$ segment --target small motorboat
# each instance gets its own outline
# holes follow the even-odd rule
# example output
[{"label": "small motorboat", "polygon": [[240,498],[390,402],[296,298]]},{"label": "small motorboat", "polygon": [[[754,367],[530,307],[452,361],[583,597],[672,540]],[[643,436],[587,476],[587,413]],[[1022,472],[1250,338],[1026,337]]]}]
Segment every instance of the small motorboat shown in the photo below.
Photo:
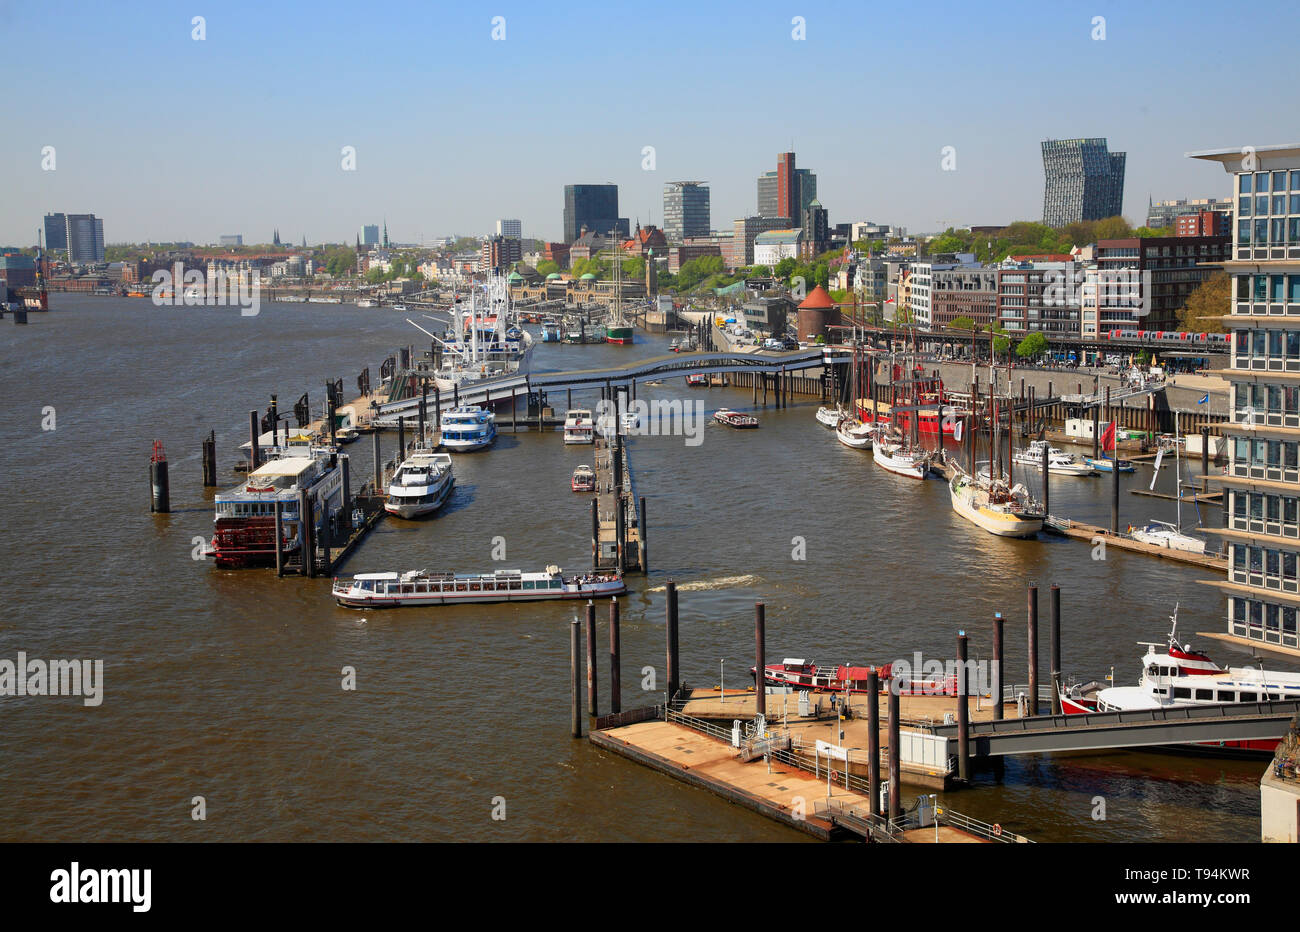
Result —
[{"label": "small motorboat", "polygon": [[686,376],[686,385],[692,387],[706,387],[708,384],[708,377],[706,374],[698,373]]},{"label": "small motorboat", "polygon": [[586,464],[577,466],[572,475],[571,486],[573,492],[592,492],[596,490],[596,475],[591,466]]},{"label": "small motorboat", "polygon": [[1016,453],[1013,458],[1014,462],[1021,465],[1041,470],[1043,463],[1043,450],[1047,450],[1049,473],[1053,475],[1089,476],[1097,474],[1094,468],[1087,463],[1078,461],[1073,455],[1050,445],[1044,440],[1035,440],[1025,449]]},{"label": "small motorboat", "polygon": [[738,429],[758,428],[759,423],[755,417],[737,412],[723,407],[714,413],[713,419],[722,425]]},{"label": "small motorboat", "polygon": [[359,431],[351,427],[337,428],[335,435],[336,439],[339,444],[349,444],[357,441],[360,435]]},{"label": "small motorboat", "polygon": [[819,407],[815,416],[818,422],[824,426],[834,430],[846,415],[839,405],[833,408],[823,406]]},{"label": "small motorboat", "polygon": [[1123,459],[1112,459],[1108,457],[1102,456],[1100,457],[1085,457],[1084,462],[1093,469],[1099,472],[1112,472],[1129,473],[1134,472],[1136,467],[1131,461]]}]

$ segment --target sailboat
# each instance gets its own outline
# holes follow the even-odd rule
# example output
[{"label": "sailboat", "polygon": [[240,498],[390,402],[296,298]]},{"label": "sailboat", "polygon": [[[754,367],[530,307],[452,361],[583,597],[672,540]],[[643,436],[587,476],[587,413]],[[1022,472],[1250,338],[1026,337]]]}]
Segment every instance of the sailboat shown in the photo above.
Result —
[{"label": "sailboat", "polygon": [[[910,405],[891,407],[891,414],[896,415],[901,412],[910,412],[910,431],[895,431],[886,423],[873,424],[877,428],[872,436],[872,448],[875,462],[887,471],[910,478],[925,479],[931,469],[931,453],[919,446],[919,420],[917,416],[920,409],[913,389]],[[906,384],[914,389],[917,381],[909,377]],[[895,367],[891,358],[891,376],[895,374]]]},{"label": "sailboat", "polygon": [[434,385],[444,393],[473,384],[484,385],[496,379],[528,373],[534,344],[532,335],[518,326],[509,294],[508,280],[503,276],[493,275],[483,288],[481,297],[477,287],[471,290],[469,310],[462,312],[453,303],[450,326],[441,338],[408,318],[408,322],[424,333],[442,347],[440,364],[434,374]]},{"label": "sailboat", "polygon": [[1206,542],[1202,539],[1183,533],[1181,529],[1181,508],[1182,490],[1180,466],[1180,451],[1185,441],[1179,435],[1177,412],[1175,414],[1175,435],[1172,441],[1164,439],[1158,452],[1151,484],[1152,490],[1158,477],[1161,461],[1167,449],[1172,448],[1175,459],[1177,502],[1176,523],[1154,520],[1150,520],[1143,527],[1130,530],[1130,536],[1135,540],[1173,550],[1204,554]]},{"label": "sailboat", "polygon": [[[975,475],[970,475],[957,466],[949,483],[951,504],[955,512],[985,530],[997,536],[1022,538],[1033,536],[1042,529],[1044,517],[1040,508],[1023,485],[1015,482],[1009,468],[1005,476],[995,462],[1001,447],[1000,435],[1001,423],[994,398],[990,428],[991,459],[984,468],[975,467]],[[977,432],[970,438],[973,445],[977,439]],[[990,377],[990,387],[996,384]]]},{"label": "sailboat", "polygon": [[622,248],[615,234],[615,245],[613,257],[614,287],[614,305],[605,329],[605,338],[607,343],[629,345],[633,343],[633,328],[624,320],[622,310],[622,287],[623,283],[622,272]]}]

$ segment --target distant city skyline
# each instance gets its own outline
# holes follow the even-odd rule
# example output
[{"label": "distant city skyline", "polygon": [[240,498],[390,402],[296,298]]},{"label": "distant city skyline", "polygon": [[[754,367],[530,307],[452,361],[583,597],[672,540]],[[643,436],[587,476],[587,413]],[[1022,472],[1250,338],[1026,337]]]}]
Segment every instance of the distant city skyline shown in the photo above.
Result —
[{"label": "distant city skyline", "polygon": [[[775,153],[792,151],[818,175],[817,195],[833,223],[873,220],[925,233],[954,225],[1039,220],[1042,214],[1041,140],[1104,137],[1127,156],[1124,216],[1138,226],[1149,200],[1230,196],[1227,179],[1208,177],[1183,154],[1258,137],[1260,145],[1284,142],[1293,98],[1232,94],[1231,60],[1209,56],[1193,71],[1165,63],[1152,50],[1214,46],[1239,25],[1228,7],[1156,0],[1138,9],[1097,10],[1072,4],[1046,15],[1033,2],[1003,4],[993,29],[988,9],[942,5],[921,15],[902,6],[868,16],[852,3],[829,3],[804,12],[807,39],[793,40],[790,8],[765,2],[725,8],[667,2],[648,10],[579,3],[560,16],[538,8],[503,9],[507,39],[493,42],[488,13],[396,2],[381,16],[335,16],[328,5],[304,34],[300,9],[236,2],[208,14],[205,41],[193,41],[188,19],[165,7],[85,8],[69,19],[57,6],[38,5],[7,16],[6,82],[12,91],[0,151],[0,174],[8,184],[0,218],[0,243],[32,246],[47,213],[76,207],[104,218],[111,243],[153,241],[217,242],[222,234],[242,229],[248,242],[268,241],[277,228],[285,242],[349,242],[381,212],[394,242],[426,242],[455,232],[489,236],[500,217],[519,218],[524,237],[560,241],[565,184],[610,182],[619,186],[619,215],[635,223],[663,226],[663,185],[678,178],[709,178],[713,229],[755,213],[754,179],[773,167]],[[580,23],[585,35],[607,37],[585,49],[584,67],[593,75],[643,75],[656,89],[630,106],[611,106],[595,80],[564,106],[533,101],[531,121],[492,120],[479,101],[518,99],[526,75],[545,73]],[[805,82],[744,80],[754,62],[774,61],[794,71],[853,59],[871,47],[870,81],[826,79],[823,93],[810,93]],[[217,87],[259,97],[228,126],[164,116],[182,113]],[[1252,81],[1287,87],[1284,56],[1261,56],[1252,62]],[[339,64],[374,46],[387,49],[362,83]],[[1291,7],[1275,0],[1251,9],[1261,21],[1292,21]],[[266,82],[250,77],[270,59],[289,80]],[[546,114],[567,108],[594,117],[581,127]],[[431,30],[450,38],[433,61],[423,51]],[[55,49],[77,68],[50,69],[48,55]],[[1105,40],[1092,38],[1097,14],[1107,16]],[[472,127],[450,143],[448,127]],[[74,98],[76,108],[50,106]]]}]

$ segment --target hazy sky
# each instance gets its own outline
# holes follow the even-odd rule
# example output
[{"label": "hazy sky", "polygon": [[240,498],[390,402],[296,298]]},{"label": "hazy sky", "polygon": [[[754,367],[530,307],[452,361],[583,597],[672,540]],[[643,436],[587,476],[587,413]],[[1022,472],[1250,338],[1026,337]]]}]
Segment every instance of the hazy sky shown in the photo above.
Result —
[{"label": "hazy sky", "polygon": [[[364,223],[386,222],[395,241],[490,232],[498,217],[519,217],[526,235],[559,239],[565,183],[618,183],[621,215],[662,224],[662,185],[675,179],[710,182],[714,228],[756,211],[755,178],[793,145],[800,166],[814,170],[831,223],[869,219],[922,230],[1040,218],[1043,181],[1039,143],[1046,137],[1105,136],[1113,151],[1127,151],[1125,216],[1141,223],[1148,199],[1228,195],[1228,177],[1219,167],[1183,157],[1187,150],[1300,141],[1300,109],[1289,64],[1300,14],[1293,3],[1262,0],[1247,7],[1197,2],[804,3],[513,3],[444,5],[435,3],[14,3],[0,0],[0,77],[6,92],[0,143],[0,243],[30,245],[46,211],[92,212],[103,218],[106,241],[190,240],[205,244],[228,232],[268,242],[275,227],[292,242],[352,241]],[[940,170],[945,145],[956,149],[956,171]],[[344,146],[356,148],[356,171],[341,169]],[[55,147],[55,171],[41,170],[44,146]],[[206,39],[192,39],[195,15],[206,16]],[[493,41],[493,16],[505,17],[505,40]],[[642,170],[645,146],[655,148],[655,171]],[[792,39],[793,18],[803,17],[806,40]],[[1105,17],[1105,40],[1092,39],[1097,16]]]}]

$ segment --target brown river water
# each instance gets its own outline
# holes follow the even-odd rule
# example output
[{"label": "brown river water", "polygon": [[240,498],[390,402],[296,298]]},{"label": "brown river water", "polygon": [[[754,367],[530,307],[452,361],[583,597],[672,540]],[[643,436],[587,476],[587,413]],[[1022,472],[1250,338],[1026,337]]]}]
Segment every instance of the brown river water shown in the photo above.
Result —
[{"label": "brown river water", "polygon": [[[0,658],[103,659],[103,704],[88,708],[78,697],[0,696],[0,837],[7,841],[158,840],[757,840],[800,841],[799,833],[568,737],[568,624],[580,608],[568,603],[358,612],[334,606],[327,580],[276,579],[270,570],[222,571],[191,557],[195,537],[211,536],[212,492],[201,487],[200,438],[215,429],[222,488],[231,486],[249,412],[277,392],[283,409],[306,390],[318,406],[326,379],[342,378],[350,398],[357,373],[404,344],[426,342],[398,313],[345,306],[268,304],[253,318],[227,308],[157,308],[144,300],[54,294],[52,310],[23,327],[0,321],[0,509]],[[1223,629],[1224,599],[1196,581],[1210,574],[1139,555],[1112,552],[1099,562],[1083,542],[998,540],[952,514],[944,482],[897,479],[841,445],[812,418],[818,401],[802,398],[785,410],[757,408],[761,429],[736,433],[710,423],[697,447],[670,436],[631,441],[639,493],[647,498],[650,576],[633,578],[622,608],[624,708],[662,698],[640,690],[640,669],[654,666],[663,690],[665,581],[680,584],[683,680],[712,687],[724,659],[728,686],[748,682],[754,600],[767,602],[768,656],[862,663],[951,654],[959,627],[970,633],[972,657],[988,656],[993,612],[1007,615],[1009,682],[1024,682],[1025,586],[1053,584],[1063,587],[1064,669],[1082,679],[1102,678],[1113,665],[1120,685],[1137,681],[1142,640],[1163,638],[1177,601],[1181,634]],[[1001,778],[980,772],[974,789],[949,795],[951,807],[1042,841],[1252,840],[1258,837],[1260,763],[1138,752],[1008,759]],[[558,434],[504,433],[489,452],[455,457],[457,486],[449,508],[428,522],[383,521],[341,571],[583,568],[590,559],[588,498],[569,492],[569,474],[592,450],[563,446]],[[538,346],[535,370],[597,367],[665,352],[668,340],[638,332],[636,346]],[[1109,520],[1108,480],[1053,479],[1052,511],[1103,525]],[[679,379],[638,393],[753,411],[749,389],[688,389]],[[153,440],[164,440],[171,469],[171,515],[149,514],[148,460]],[[1173,516],[1173,502],[1122,494],[1123,522]],[[370,439],[352,445],[353,476],[371,475]],[[1123,478],[1125,488],[1147,486],[1150,468]],[[205,797],[207,820],[191,819],[192,797]],[[491,561],[496,536],[506,538],[506,564]],[[342,667],[356,669],[356,691],[341,689]],[[1106,820],[1091,818],[1095,796],[1106,799]],[[806,560],[792,560],[793,538],[806,540]],[[495,797],[505,798],[506,820],[492,820]],[[1219,662],[1244,660],[1206,642]],[[1172,469],[1163,469],[1158,488],[1173,490]],[[601,669],[602,710],[607,709],[608,670]]]}]

